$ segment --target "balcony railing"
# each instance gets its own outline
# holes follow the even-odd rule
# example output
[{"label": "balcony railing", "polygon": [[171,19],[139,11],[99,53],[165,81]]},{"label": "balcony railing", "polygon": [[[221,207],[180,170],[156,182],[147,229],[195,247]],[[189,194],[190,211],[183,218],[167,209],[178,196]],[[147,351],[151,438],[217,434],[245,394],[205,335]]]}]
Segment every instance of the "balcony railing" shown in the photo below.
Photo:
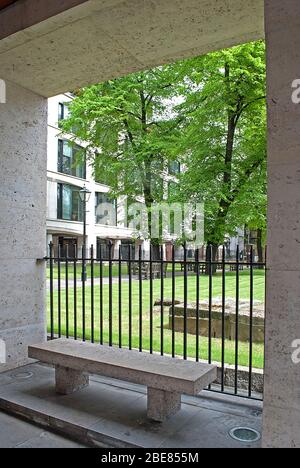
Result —
[{"label": "balcony railing", "polygon": [[206,260],[200,260],[198,250],[193,258],[188,258],[188,250],[183,246],[183,257],[177,260],[174,246],[170,260],[163,260],[163,247],[160,252],[161,260],[154,259],[152,249],[147,261],[141,247],[134,255],[130,245],[125,260],[120,247],[118,258],[114,258],[115,249],[109,244],[108,258],[102,258],[101,247],[96,256],[93,245],[87,255],[82,252],[74,258],[69,257],[68,251],[64,249],[64,255],[53,256],[54,246],[50,243],[47,261],[48,287],[48,330],[51,340],[60,337],[139,350],[143,352],[156,353],[211,363],[219,365],[219,380],[210,390],[255,399],[262,399],[264,354],[265,284],[265,262],[255,262],[252,249],[246,261],[241,261],[238,248],[234,260],[226,258],[225,246],[220,259],[213,261],[211,252]]}]

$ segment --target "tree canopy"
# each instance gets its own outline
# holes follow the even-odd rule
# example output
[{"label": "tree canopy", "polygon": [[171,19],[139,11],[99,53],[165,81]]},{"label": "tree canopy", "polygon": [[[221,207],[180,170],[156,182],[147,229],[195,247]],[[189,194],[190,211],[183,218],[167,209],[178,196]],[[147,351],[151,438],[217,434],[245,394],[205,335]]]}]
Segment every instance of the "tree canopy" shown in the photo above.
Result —
[{"label": "tree canopy", "polygon": [[184,118],[177,141],[178,154],[184,162],[187,170],[182,174],[178,190],[180,199],[205,201],[205,232],[207,242],[213,245],[219,245],[223,243],[226,234],[234,234],[237,228],[247,224],[252,227],[264,229],[266,220],[266,128],[265,47],[263,42],[256,42],[194,59],[185,63],[187,82],[184,101],[177,110]]},{"label": "tree canopy", "polygon": [[[112,195],[116,196],[125,195],[133,199],[143,197],[147,207],[169,196],[172,201],[205,202],[205,236],[208,243],[216,246],[224,242],[225,234],[234,234],[237,228],[246,224],[252,227],[264,229],[266,216],[266,129],[265,78],[265,47],[263,42],[256,42],[184,61],[99,84],[80,90],[70,106],[70,116],[62,125],[63,132],[74,133],[74,139],[84,141],[87,146],[89,157],[93,165],[96,180],[110,186]],[[169,165],[175,161],[180,161],[184,169],[179,178],[179,183],[172,186],[172,190],[166,191],[165,183]]]},{"label": "tree canopy", "polygon": [[124,195],[134,197],[144,196],[147,204],[162,199],[163,195],[162,184],[162,177],[171,159],[169,138],[172,133],[173,119],[171,115],[170,102],[179,92],[176,81],[178,79],[176,65],[172,65],[131,75],[92,86],[79,91],[78,95],[70,105],[70,116],[62,125],[63,131],[75,133],[75,137],[86,143],[90,159],[92,160],[96,180],[110,186],[114,195]]}]

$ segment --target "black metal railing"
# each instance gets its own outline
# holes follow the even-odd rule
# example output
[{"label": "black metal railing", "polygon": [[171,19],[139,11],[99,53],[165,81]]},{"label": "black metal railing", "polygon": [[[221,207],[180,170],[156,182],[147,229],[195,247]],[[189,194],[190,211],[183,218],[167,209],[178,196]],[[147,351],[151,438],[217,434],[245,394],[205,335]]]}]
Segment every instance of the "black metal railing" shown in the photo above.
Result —
[{"label": "black metal railing", "polygon": [[108,260],[101,259],[101,247],[96,254],[93,245],[87,254],[83,251],[70,258],[66,248],[62,257],[59,246],[55,256],[53,244],[50,244],[47,260],[48,285],[48,329],[51,339],[62,337],[148,352],[219,364],[219,382],[209,390],[255,399],[262,399],[264,343],[265,262],[255,261],[252,247],[246,260],[242,260],[238,249],[234,260],[226,258],[226,249],[222,249],[221,258],[213,259],[212,250],[208,251],[207,260],[200,260],[197,249],[194,258],[187,258],[187,249],[183,245],[183,255],[180,259],[176,258],[175,245],[169,259],[164,259],[164,250],[161,246],[160,260],[156,260],[157,248],[154,255],[151,249],[147,260],[141,248],[134,253],[130,246],[126,259],[122,259],[121,247],[118,253],[110,243]]}]

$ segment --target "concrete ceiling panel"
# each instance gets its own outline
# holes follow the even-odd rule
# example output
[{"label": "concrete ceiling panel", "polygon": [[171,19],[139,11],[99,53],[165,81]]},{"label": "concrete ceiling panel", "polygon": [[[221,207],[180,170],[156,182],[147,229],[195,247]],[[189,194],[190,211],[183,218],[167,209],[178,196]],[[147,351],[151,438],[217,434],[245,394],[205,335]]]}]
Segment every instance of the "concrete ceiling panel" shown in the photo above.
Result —
[{"label": "concrete ceiling panel", "polygon": [[264,37],[263,8],[263,0],[100,0],[84,1],[78,6],[23,30],[0,41],[0,77],[12,81],[41,95],[50,96],[82,86],[101,81],[183,58],[198,55],[222,48]]}]

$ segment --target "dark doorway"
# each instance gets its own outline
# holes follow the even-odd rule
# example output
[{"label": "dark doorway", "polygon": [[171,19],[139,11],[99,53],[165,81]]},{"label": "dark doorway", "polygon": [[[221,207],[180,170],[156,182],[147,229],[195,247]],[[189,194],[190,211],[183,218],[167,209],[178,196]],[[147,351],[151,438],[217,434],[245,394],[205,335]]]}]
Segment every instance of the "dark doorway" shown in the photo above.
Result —
[{"label": "dark doorway", "polygon": [[60,257],[76,258],[77,252],[77,247],[78,243],[77,238],[72,238],[60,236],[58,240],[58,244],[60,249]]},{"label": "dark doorway", "polygon": [[111,255],[112,261],[114,258],[114,242],[108,239],[105,239],[97,238],[97,259],[100,259],[108,262],[110,253],[110,244],[112,244],[111,247]]},{"label": "dark doorway", "polygon": [[121,243],[121,256],[122,260],[129,260],[129,256],[131,255],[131,259],[135,259],[135,244],[133,241],[129,240],[122,240]]}]

